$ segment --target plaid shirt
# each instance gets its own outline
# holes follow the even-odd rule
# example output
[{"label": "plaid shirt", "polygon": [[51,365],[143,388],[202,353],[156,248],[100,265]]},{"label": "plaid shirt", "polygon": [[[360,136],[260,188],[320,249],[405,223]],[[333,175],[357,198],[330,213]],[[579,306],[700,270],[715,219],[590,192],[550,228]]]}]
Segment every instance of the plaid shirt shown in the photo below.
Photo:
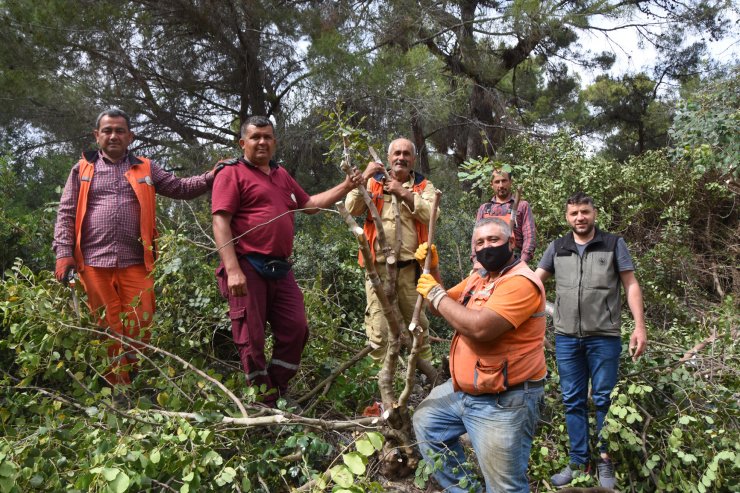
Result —
[{"label": "plaid shirt", "polygon": [[[108,268],[121,268],[144,263],[143,246],[140,240],[140,206],[133,189],[124,175],[129,168],[129,155],[114,163],[104,158],[99,151],[95,164],[95,170],[88,197],[87,209],[81,231],[81,247],[85,265]],[[75,164],[68,178],[60,201],[55,229],[53,247],[57,258],[72,257],[75,243],[75,219],[80,185],[79,164]],[[208,173],[187,178],[179,178],[151,163],[151,176],[157,193],[174,199],[191,199],[203,194],[210,189],[213,179]]]},{"label": "plaid shirt", "polygon": [[[516,217],[516,226],[514,229],[515,241],[515,245],[521,252],[521,258],[525,263],[530,261],[533,257],[536,246],[536,231],[535,224],[532,212],[528,202],[524,200],[519,201]],[[510,196],[506,202],[500,203],[494,197],[488,202],[482,204],[479,209],[476,215],[476,222],[480,219],[489,217],[500,216],[510,216],[514,201],[513,196]],[[471,240],[472,255],[475,259],[475,250]]]}]

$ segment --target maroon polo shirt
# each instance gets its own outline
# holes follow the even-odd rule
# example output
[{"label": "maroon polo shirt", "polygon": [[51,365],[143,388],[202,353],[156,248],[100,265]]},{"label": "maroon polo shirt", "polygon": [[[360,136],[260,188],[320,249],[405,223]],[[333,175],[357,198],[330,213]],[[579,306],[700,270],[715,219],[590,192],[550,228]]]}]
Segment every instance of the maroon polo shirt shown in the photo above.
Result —
[{"label": "maroon polo shirt", "polygon": [[234,237],[242,236],[234,243],[237,255],[248,253],[257,253],[271,256],[288,258],[292,252],[294,232],[294,213],[288,212],[304,207],[310,197],[290,175],[285,169],[271,162],[269,176],[256,167],[241,160],[237,165],[226,167],[217,174],[212,191],[212,213],[225,212],[232,215],[231,228]]}]

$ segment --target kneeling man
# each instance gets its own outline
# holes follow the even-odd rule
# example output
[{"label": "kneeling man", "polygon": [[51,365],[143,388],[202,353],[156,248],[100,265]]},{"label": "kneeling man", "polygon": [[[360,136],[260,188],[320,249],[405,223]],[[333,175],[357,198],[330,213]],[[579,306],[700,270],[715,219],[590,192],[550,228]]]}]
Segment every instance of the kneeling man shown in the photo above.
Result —
[{"label": "kneeling man", "polygon": [[[483,473],[487,491],[508,492],[529,492],[527,466],[543,393],[546,368],[543,344],[545,329],[545,292],[541,281],[525,263],[513,255],[514,239],[509,224],[498,218],[485,218],[476,223],[473,238],[476,257],[482,268],[448,291],[442,287],[436,261],[432,260],[432,274],[422,274],[416,289],[455,330],[450,352],[451,379],[434,389],[415,411],[413,422],[421,453],[426,461],[432,465],[441,455],[442,468],[434,472],[434,477],[446,492],[467,492],[472,480],[471,471],[464,466],[465,458],[459,437],[468,433]],[[417,252],[417,258],[425,259],[428,247],[424,243]]]}]

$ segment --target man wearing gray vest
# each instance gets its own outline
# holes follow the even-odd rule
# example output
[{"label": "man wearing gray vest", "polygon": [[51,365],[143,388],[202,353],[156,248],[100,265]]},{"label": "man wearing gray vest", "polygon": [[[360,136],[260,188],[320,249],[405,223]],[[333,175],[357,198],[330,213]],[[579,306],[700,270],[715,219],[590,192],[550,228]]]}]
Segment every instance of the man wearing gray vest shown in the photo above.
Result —
[{"label": "man wearing gray vest", "polygon": [[[600,230],[594,226],[597,215],[592,198],[579,191],[567,200],[566,219],[573,231],[550,243],[535,273],[544,281],[554,275],[556,283],[556,296],[554,317],[556,357],[565,412],[566,424],[570,442],[570,462],[562,471],[552,476],[552,484],[559,487],[569,484],[578,474],[590,473],[591,459],[589,449],[588,406],[589,378],[592,386],[592,398],[596,411],[596,432],[598,437],[610,406],[610,395],[617,381],[621,343],[621,307],[620,284],[624,287],[628,305],[635,321],[635,328],[630,338],[629,351],[634,361],[644,352],[647,342],[641,289],[634,274],[634,266],[625,242],[622,238]],[[613,465],[608,456],[606,444],[599,438],[600,456],[597,463],[600,486],[614,488],[616,482]]]}]

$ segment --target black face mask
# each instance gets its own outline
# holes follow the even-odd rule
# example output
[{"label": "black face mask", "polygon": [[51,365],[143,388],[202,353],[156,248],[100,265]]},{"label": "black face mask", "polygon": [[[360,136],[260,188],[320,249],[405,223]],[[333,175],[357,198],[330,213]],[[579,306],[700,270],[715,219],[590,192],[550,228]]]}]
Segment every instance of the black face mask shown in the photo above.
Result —
[{"label": "black face mask", "polygon": [[509,242],[508,241],[501,245],[483,248],[476,252],[476,258],[483,268],[484,268],[489,272],[499,272],[511,257],[512,253],[509,246]]}]

